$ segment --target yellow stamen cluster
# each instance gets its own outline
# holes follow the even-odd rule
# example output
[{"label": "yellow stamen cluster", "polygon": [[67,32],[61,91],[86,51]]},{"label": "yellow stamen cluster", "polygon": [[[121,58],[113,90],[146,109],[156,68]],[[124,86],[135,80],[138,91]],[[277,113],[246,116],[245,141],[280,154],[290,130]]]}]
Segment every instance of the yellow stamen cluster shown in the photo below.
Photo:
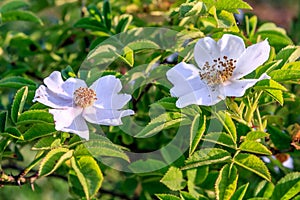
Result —
[{"label": "yellow stamen cluster", "polygon": [[92,105],[93,105],[94,101],[97,100],[95,91],[89,88],[87,88],[79,87],[74,93],[74,101],[76,105],[81,107],[84,108],[88,107]]},{"label": "yellow stamen cluster", "polygon": [[233,59],[228,59],[228,57],[227,56],[223,56],[223,58],[218,58],[213,60],[214,63],[211,65],[210,66],[209,62],[206,62],[203,67],[200,68],[201,71],[199,73],[201,79],[207,82],[208,85],[213,85],[220,84],[226,81],[232,76],[233,72],[236,67],[236,65],[235,65],[237,61]]}]

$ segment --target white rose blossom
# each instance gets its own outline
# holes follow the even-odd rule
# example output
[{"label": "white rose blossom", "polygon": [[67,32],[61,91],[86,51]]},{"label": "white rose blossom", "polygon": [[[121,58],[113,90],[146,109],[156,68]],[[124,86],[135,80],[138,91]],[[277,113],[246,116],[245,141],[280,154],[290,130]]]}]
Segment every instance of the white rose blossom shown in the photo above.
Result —
[{"label": "white rose blossom", "polygon": [[44,79],[44,84],[47,86],[41,85],[36,91],[33,102],[37,101],[52,108],[48,111],[54,116],[55,126],[56,130],[74,133],[87,140],[89,139],[89,130],[86,121],[96,124],[117,126],[122,124],[121,118],[126,116],[135,114],[133,110],[121,110],[124,105],[131,99],[131,95],[125,94],[119,94],[122,88],[121,81],[112,75],[108,75],[100,78],[93,83],[89,88],[84,81],[76,78],[69,78],[64,82],[59,71],[54,71],[50,76]]},{"label": "white rose blossom", "polygon": [[220,40],[216,41],[209,37],[201,38],[196,44],[194,50],[194,57],[198,66],[196,66],[182,62],[167,71],[167,78],[173,85],[170,91],[171,96],[178,97],[176,104],[177,108],[182,108],[192,104],[209,106],[214,105],[229,96],[234,97],[239,97],[243,96],[246,90],[254,85],[261,80],[270,78],[267,74],[263,74],[257,79],[239,79],[250,73],[265,62],[269,58],[270,47],[267,40],[250,46],[247,49],[242,39],[236,35],[224,34]]}]

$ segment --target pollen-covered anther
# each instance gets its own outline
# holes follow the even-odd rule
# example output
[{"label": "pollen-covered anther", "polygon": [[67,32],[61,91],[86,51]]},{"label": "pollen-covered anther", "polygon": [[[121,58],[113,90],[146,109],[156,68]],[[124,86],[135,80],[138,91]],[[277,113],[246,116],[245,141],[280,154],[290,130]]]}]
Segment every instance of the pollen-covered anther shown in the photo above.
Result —
[{"label": "pollen-covered anther", "polygon": [[236,67],[236,60],[234,59],[230,59],[226,56],[221,57],[223,58],[218,58],[213,60],[213,64],[211,65],[210,66],[209,62],[205,62],[204,66],[201,69],[200,67],[201,71],[199,73],[201,79],[205,81],[209,85],[213,85],[220,84],[226,81],[231,78],[232,75],[234,70]]},{"label": "pollen-covered anther", "polygon": [[89,88],[87,88],[79,87],[74,93],[74,101],[76,105],[81,107],[84,108],[91,106],[95,101],[96,100],[97,100],[95,91]]}]

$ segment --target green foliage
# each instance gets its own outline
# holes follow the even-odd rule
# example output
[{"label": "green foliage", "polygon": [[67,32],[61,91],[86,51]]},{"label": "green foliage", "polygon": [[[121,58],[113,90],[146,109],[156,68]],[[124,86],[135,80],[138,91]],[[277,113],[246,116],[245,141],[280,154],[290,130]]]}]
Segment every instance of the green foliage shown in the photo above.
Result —
[{"label": "green foliage", "polygon": [[237,168],[236,170],[235,166],[232,167],[227,164],[228,165],[224,165],[224,166],[220,171],[218,178],[216,182],[216,195],[217,199],[222,199],[226,200],[231,199],[231,198],[235,191],[237,186],[238,177],[237,172]]},{"label": "green foliage", "polygon": [[[191,200],[230,199],[300,199],[299,150],[299,112],[300,48],[297,43],[297,21],[293,26],[294,32],[289,32],[273,23],[263,22],[256,16],[244,15],[244,21],[238,24],[235,17],[241,9],[250,10],[251,6],[243,0],[208,0],[144,1],[88,0],[82,4],[75,1],[35,1],[7,0],[0,3],[0,133],[0,172],[1,198],[34,199],[47,198],[49,194],[34,195],[50,189],[53,193],[60,190],[51,180],[61,179],[64,190],[52,195],[54,199],[91,199]],[[176,106],[177,98],[170,95],[171,84],[166,77],[166,72],[180,62],[195,63],[193,49],[198,39],[209,36],[218,41],[224,33],[237,35],[245,41],[246,46],[267,40],[271,46],[270,58],[246,78],[258,78],[265,72],[272,78],[260,81],[239,98],[230,97],[215,106],[205,106],[191,105],[181,109]],[[120,78],[123,87],[121,92],[131,94],[132,98],[126,106],[136,112],[133,116],[122,118],[123,126],[105,126],[88,123],[90,140],[86,141],[74,133],[58,130],[49,107],[32,101],[38,87],[52,71],[60,71],[64,81],[71,77],[84,79],[89,85],[102,76],[111,75]],[[18,194],[11,195],[10,187],[23,184]],[[287,161],[293,160],[293,166],[286,167]],[[35,187],[35,192],[30,191],[28,186]]]},{"label": "green foliage", "polygon": [[239,154],[234,158],[234,162],[238,165],[246,169],[255,173],[265,179],[269,181],[270,181],[271,177],[271,176],[268,169],[262,160],[260,160],[257,156],[250,154]]},{"label": "green foliage", "polygon": [[161,180],[161,182],[167,186],[170,189],[174,191],[180,190],[184,188],[185,186],[185,180],[184,182],[182,171],[179,169],[174,167],[170,167],[166,174],[164,176]]},{"label": "green foliage", "polygon": [[274,189],[273,196],[272,194],[272,199],[291,199],[297,195],[300,191],[300,175],[298,172],[294,172],[294,173],[287,174],[287,175],[278,181]]}]

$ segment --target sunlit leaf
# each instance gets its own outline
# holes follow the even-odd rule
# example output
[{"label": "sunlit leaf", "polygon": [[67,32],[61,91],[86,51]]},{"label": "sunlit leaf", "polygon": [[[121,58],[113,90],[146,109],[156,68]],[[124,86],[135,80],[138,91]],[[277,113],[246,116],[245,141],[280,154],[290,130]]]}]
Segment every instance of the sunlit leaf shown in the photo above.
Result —
[{"label": "sunlit leaf", "polygon": [[73,154],[73,150],[71,150],[64,148],[57,148],[52,150],[51,150],[43,159],[39,168],[39,176],[46,176],[52,173],[67,160],[71,158]]},{"label": "sunlit leaf", "polygon": [[169,113],[164,113],[157,117],[151,120],[151,122],[134,137],[140,137],[142,138],[149,137],[163,130],[175,127],[181,125],[186,125],[190,123],[190,119],[189,121],[187,117],[183,118],[183,116],[179,113],[175,112],[173,113],[167,112]]},{"label": "sunlit leaf", "polygon": [[269,136],[269,134],[265,132],[259,131],[250,131],[252,132],[248,132],[245,138],[245,140],[249,140],[256,141],[256,140],[264,138]]},{"label": "sunlit leaf", "polygon": [[78,158],[72,157],[71,160],[71,166],[73,170],[69,172],[69,181],[71,185],[72,190],[76,193],[82,193],[79,191],[83,191],[85,195],[86,199],[90,199],[94,197],[96,195],[102,184],[103,178],[102,172],[97,163],[91,156],[82,156]]},{"label": "sunlit leaf", "polygon": [[170,189],[174,191],[180,190],[184,188],[186,184],[185,180],[183,179],[183,175],[180,169],[179,169],[175,167],[170,167],[166,174],[164,176],[160,181],[161,182],[165,185]]},{"label": "sunlit leaf", "polygon": [[232,197],[232,199],[239,200],[243,200],[249,185],[249,183],[245,184],[239,187],[235,192]]},{"label": "sunlit leaf", "polygon": [[204,116],[200,116],[200,114],[199,114],[197,115],[196,115],[191,125],[190,136],[189,154],[191,156],[196,149],[201,139],[206,127],[206,117]]},{"label": "sunlit leaf", "polygon": [[268,155],[272,155],[272,153],[267,147],[260,143],[259,142],[247,140],[248,141],[244,141],[239,147],[240,150],[253,153],[258,154]]},{"label": "sunlit leaf", "polygon": [[235,144],[229,134],[228,134],[221,132],[213,132],[208,134],[202,139],[206,142],[210,142],[213,143],[227,147],[235,149]]},{"label": "sunlit leaf", "polygon": [[230,160],[232,158],[231,157],[230,153],[222,149],[214,148],[206,148],[197,151],[191,156],[186,160],[186,163],[184,167],[181,168],[184,169],[188,169],[195,168],[200,166],[209,165],[213,164],[226,162]]},{"label": "sunlit leaf", "polygon": [[265,164],[261,159],[254,155],[250,154],[239,153],[236,157],[235,156],[233,161],[238,165],[256,174],[269,181],[271,181],[271,176],[269,171]]},{"label": "sunlit leaf", "polygon": [[220,171],[219,175],[216,182],[216,194],[217,200],[230,200],[235,191],[237,187],[238,176],[236,167],[234,166],[230,167],[229,163],[228,165],[227,163]]},{"label": "sunlit leaf", "polygon": [[283,200],[287,200],[291,199],[300,192],[300,173],[298,172],[293,172],[291,173],[286,175],[286,176],[279,180],[275,186],[274,191],[272,197],[273,200],[277,200],[278,199]]},{"label": "sunlit leaf", "polygon": [[44,110],[29,110],[24,112],[19,116],[17,124],[32,123],[49,123],[54,124],[53,115],[48,112]]},{"label": "sunlit leaf", "polygon": [[129,162],[129,158],[128,157],[121,147],[113,143],[109,140],[106,138],[107,139],[102,139],[98,138],[100,139],[93,139],[88,141],[84,143],[84,145],[91,154],[94,157],[101,160],[101,157],[115,157],[123,159]]},{"label": "sunlit leaf", "polygon": [[12,104],[11,113],[11,118],[14,123],[16,123],[19,117],[23,110],[24,104],[25,104],[28,92],[28,88],[29,87],[25,86],[23,87],[17,91],[16,96],[15,94],[14,100]]}]

